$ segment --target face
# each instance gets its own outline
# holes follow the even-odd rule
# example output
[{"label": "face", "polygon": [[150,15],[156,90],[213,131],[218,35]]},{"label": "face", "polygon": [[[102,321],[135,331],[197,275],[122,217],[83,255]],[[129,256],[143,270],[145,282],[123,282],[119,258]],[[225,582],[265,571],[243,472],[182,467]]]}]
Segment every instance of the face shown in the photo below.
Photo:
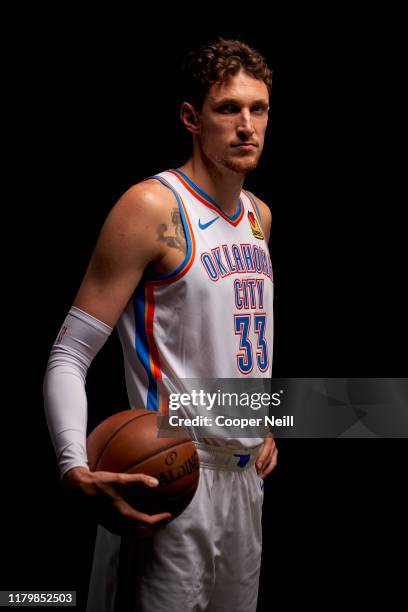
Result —
[{"label": "face", "polygon": [[269,105],[269,96],[266,84],[242,71],[234,75],[230,75],[221,85],[212,85],[205,98],[199,117],[198,141],[204,156],[217,165],[238,173],[246,173],[256,168],[263,149],[265,132],[267,126]]}]

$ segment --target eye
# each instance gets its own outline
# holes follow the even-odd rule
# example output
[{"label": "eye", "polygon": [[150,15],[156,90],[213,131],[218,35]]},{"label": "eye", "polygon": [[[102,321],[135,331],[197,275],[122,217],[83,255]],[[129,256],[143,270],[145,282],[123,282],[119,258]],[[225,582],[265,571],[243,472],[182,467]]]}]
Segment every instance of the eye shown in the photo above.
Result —
[{"label": "eye", "polygon": [[224,104],[217,109],[218,112],[226,114],[239,112],[239,107],[233,104]]},{"label": "eye", "polygon": [[268,107],[265,106],[261,104],[259,104],[252,107],[251,111],[257,114],[262,114],[268,112]]}]

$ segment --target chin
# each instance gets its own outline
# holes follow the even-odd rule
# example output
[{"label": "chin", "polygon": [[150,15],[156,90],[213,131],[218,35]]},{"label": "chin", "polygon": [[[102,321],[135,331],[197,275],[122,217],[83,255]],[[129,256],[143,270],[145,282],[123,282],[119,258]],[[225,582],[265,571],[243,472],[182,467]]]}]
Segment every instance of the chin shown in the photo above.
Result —
[{"label": "chin", "polygon": [[223,165],[230,170],[237,173],[242,174],[246,174],[252,171],[257,167],[259,161],[259,157],[252,159],[223,159]]}]

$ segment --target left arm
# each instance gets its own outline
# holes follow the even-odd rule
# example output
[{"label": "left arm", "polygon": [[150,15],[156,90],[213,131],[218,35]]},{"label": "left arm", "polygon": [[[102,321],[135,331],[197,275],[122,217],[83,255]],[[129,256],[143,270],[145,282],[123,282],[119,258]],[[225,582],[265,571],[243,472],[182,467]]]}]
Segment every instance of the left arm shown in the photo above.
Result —
[{"label": "left arm", "polygon": [[[256,469],[261,478],[265,478],[277,465],[278,450],[275,442],[271,434],[266,437],[256,462]],[[270,235],[272,216],[271,211],[267,204],[254,195],[255,199],[259,209],[262,223],[262,227],[266,241],[268,244]]]}]

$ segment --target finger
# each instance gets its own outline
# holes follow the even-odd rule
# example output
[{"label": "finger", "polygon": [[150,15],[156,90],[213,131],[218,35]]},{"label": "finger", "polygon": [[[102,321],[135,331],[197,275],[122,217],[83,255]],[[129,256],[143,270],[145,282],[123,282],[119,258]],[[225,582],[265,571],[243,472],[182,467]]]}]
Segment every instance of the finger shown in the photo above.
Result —
[{"label": "finger", "polygon": [[276,466],[277,460],[278,450],[275,444],[273,444],[273,445],[268,456],[263,463],[262,468],[262,474],[265,475],[265,473],[268,469],[268,473]]},{"label": "finger", "polygon": [[132,535],[133,535],[138,538],[145,538],[154,536],[156,533],[164,529],[166,525],[161,524],[147,527],[143,526],[138,526],[133,530],[132,531]]},{"label": "finger", "polygon": [[262,470],[262,473],[260,474],[261,478],[265,478],[268,474],[270,474],[277,464],[278,452],[276,448],[272,454],[271,453],[270,459],[266,462],[265,463]]},{"label": "finger", "polygon": [[146,474],[131,474],[121,473],[115,475],[114,482],[115,482],[121,485],[128,485],[137,483],[145,486],[152,487],[158,486],[159,482],[157,478],[150,476]]},{"label": "finger", "polygon": [[268,467],[269,466],[272,459],[272,457],[270,454],[263,463],[261,467],[257,470],[260,477],[263,478]]},{"label": "finger", "polygon": [[143,522],[151,526],[156,526],[162,523],[166,523],[171,520],[172,516],[169,512],[165,512],[152,515],[141,513],[140,522]]},{"label": "finger", "polygon": [[155,525],[161,522],[168,521],[172,518],[171,514],[167,512],[160,513],[152,515],[145,513],[139,511],[126,502],[126,500],[122,498],[115,499],[115,506],[122,515],[129,521],[136,521],[141,524],[150,526]]},{"label": "finger", "polygon": [[273,439],[269,438],[267,438],[263,444],[260,452],[256,461],[256,465],[258,472],[262,469],[263,464],[271,452],[272,449],[274,445],[274,443]]},{"label": "finger", "polygon": [[142,537],[147,537],[151,536],[157,531],[165,527],[171,518],[170,513],[163,513],[151,516],[137,511],[128,504],[122,499],[117,501],[109,508],[105,508],[99,511],[97,517],[98,522],[108,529],[112,533],[123,535],[127,533],[132,533]]},{"label": "finger", "polygon": [[264,444],[261,451],[260,452],[256,461],[256,468],[261,469],[264,462],[268,456],[269,452],[269,448]]}]

